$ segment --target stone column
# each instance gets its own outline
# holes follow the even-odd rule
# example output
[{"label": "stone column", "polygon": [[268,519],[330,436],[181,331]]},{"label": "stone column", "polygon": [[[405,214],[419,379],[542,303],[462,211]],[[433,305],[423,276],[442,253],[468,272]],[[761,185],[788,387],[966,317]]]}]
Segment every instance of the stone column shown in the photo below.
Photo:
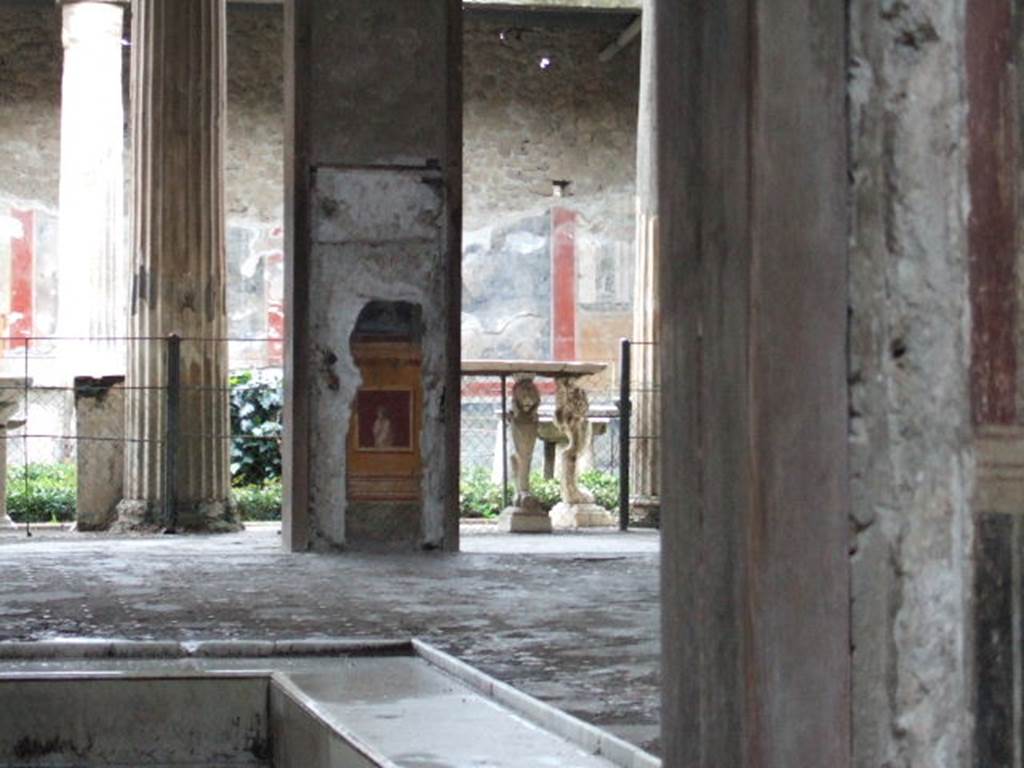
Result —
[{"label": "stone column", "polygon": [[659,338],[657,303],[659,287],[658,249],[657,158],[656,148],[657,116],[653,108],[656,85],[653,39],[654,31],[650,14],[645,14],[641,60],[640,109],[637,158],[637,220],[634,272],[633,323],[632,369],[633,399],[633,434],[637,438],[631,442],[630,471],[630,516],[639,524],[655,524],[659,514],[660,444],[660,432],[659,351],[657,346]]},{"label": "stone column", "polygon": [[[226,56],[225,0],[137,0],[133,10],[132,103],[135,195],[133,217],[133,272],[129,320],[131,336],[142,339],[129,347],[125,498],[118,507],[118,527],[162,527],[168,523],[185,530],[221,530],[237,528],[230,502],[228,426],[224,214],[224,153]],[[166,483],[175,498],[173,522],[162,519],[165,479],[167,345],[161,341],[170,334],[181,335],[181,374],[180,433],[175,476]]]},{"label": "stone column", "polygon": [[124,371],[124,346],[109,339],[125,335],[126,266],[124,256],[124,127],[122,73],[123,6],[118,2],[89,1],[63,3],[63,75],[62,82],[60,183],[58,336],[89,336],[107,341],[70,345],[61,354],[69,362],[68,371],[74,374],[114,374]]}]

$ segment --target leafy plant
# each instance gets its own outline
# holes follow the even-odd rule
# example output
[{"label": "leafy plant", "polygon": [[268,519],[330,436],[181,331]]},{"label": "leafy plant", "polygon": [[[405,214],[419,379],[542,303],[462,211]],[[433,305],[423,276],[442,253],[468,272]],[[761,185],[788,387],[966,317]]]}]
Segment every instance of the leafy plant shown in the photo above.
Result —
[{"label": "leafy plant", "polygon": [[253,485],[233,488],[233,495],[239,517],[244,521],[268,521],[281,519],[282,495],[282,486],[279,480],[267,481],[264,485]]},{"label": "leafy plant", "polygon": [[460,505],[460,515],[464,517],[476,517],[491,518],[500,514],[503,502],[500,484],[492,482],[489,471],[482,467],[474,467],[464,472],[460,479],[459,501]]},{"label": "leafy plant", "polygon": [[26,523],[70,522],[75,519],[77,493],[77,477],[75,465],[70,463],[9,465],[7,471],[7,512],[15,522]]},{"label": "leafy plant", "polygon": [[614,513],[619,507],[619,477],[615,474],[598,470],[590,470],[579,475],[579,484],[594,493],[595,503]]},{"label": "leafy plant", "polygon": [[[463,472],[460,482],[460,516],[465,517],[478,517],[491,518],[500,514],[502,507],[501,487],[491,479],[490,471],[482,467],[474,467]],[[580,475],[580,485],[594,493],[596,503],[613,512],[618,508],[619,481],[617,474],[596,470],[591,470]],[[561,499],[560,486],[557,479],[544,479],[542,472],[533,472],[530,479],[531,493],[538,499],[545,510],[551,510]],[[510,486],[509,499],[514,498],[514,491]]]},{"label": "leafy plant", "polygon": [[531,473],[530,484],[531,493],[537,498],[545,510],[549,510],[555,506],[560,500],[560,487],[558,479],[545,479],[542,472]]},{"label": "leafy plant", "polygon": [[232,438],[231,453],[231,465],[232,481],[235,486],[260,485],[281,477],[281,459],[280,440],[282,433],[283,386],[279,375],[262,372],[247,371],[230,376],[230,414]]}]

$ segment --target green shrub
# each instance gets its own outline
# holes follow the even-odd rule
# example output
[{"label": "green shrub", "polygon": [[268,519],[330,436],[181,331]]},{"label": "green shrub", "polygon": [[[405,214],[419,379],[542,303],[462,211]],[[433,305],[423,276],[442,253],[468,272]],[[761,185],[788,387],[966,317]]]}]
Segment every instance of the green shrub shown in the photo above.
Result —
[{"label": "green shrub", "polygon": [[248,371],[232,375],[230,379],[230,414],[232,439],[231,452],[232,483],[237,486],[260,485],[281,477],[281,458],[280,441],[282,429],[283,386],[278,374]]},{"label": "green shrub", "polygon": [[546,511],[550,511],[560,500],[560,485],[558,479],[545,479],[542,472],[531,473],[530,484],[531,492],[538,500]]},{"label": "green shrub", "polygon": [[70,522],[75,519],[77,491],[76,466],[70,463],[48,464],[9,465],[7,471],[7,512],[15,522],[26,523]]},{"label": "green shrub", "polygon": [[[490,471],[481,467],[474,467],[463,472],[460,482],[460,516],[492,518],[500,514],[502,507],[501,485],[492,481]],[[596,503],[613,512],[618,508],[619,481],[617,474],[596,470],[591,470],[579,476],[580,485],[594,493]],[[543,508],[548,511],[560,501],[560,486],[557,479],[544,479],[542,472],[535,472],[531,474],[530,484],[531,492],[540,502]],[[509,499],[514,498],[514,490],[510,486]]]},{"label": "green shrub", "polygon": [[479,518],[491,518],[500,514],[503,502],[500,485],[492,481],[488,470],[482,467],[475,467],[465,471],[460,478],[459,500],[460,504],[460,515],[464,517]]},{"label": "green shrub", "polygon": [[268,521],[281,519],[282,497],[282,486],[280,481],[269,481],[263,485],[253,485],[233,488],[233,495],[239,517],[244,521]]},{"label": "green shrub", "polygon": [[581,474],[578,482],[593,493],[597,504],[612,512],[617,511],[619,504],[619,479],[617,474],[596,470],[590,470]]}]

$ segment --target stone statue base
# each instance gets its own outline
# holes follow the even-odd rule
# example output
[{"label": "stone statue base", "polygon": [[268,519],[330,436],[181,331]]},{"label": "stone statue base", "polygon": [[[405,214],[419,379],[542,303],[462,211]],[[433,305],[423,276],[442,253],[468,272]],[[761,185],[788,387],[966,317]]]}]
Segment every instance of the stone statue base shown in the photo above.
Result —
[{"label": "stone statue base", "polygon": [[552,522],[550,517],[535,497],[528,496],[520,501],[519,505],[506,508],[498,518],[497,527],[499,531],[511,533],[552,533]]},{"label": "stone statue base", "polygon": [[550,516],[554,527],[571,529],[601,527],[612,527],[618,525],[618,521],[609,511],[594,503],[588,503],[568,504],[560,501],[551,511]]},{"label": "stone statue base", "polygon": [[644,497],[634,497],[630,499],[630,523],[631,527],[650,528],[660,528],[660,499],[656,497]]}]

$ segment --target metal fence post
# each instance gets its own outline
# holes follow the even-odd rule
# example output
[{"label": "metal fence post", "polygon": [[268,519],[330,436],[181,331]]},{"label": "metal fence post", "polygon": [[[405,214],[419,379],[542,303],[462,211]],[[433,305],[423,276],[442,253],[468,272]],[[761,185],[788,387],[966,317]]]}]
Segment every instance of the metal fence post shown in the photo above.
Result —
[{"label": "metal fence post", "polygon": [[502,450],[502,490],[503,510],[509,507],[508,484],[508,466],[507,443],[508,416],[507,407],[507,379],[506,375],[501,375],[501,428]]},{"label": "metal fence post", "polygon": [[167,339],[167,375],[165,397],[166,431],[165,438],[164,512],[164,521],[167,529],[173,530],[177,523],[177,463],[178,445],[180,437],[181,339],[177,334],[171,334]]},{"label": "metal fence post", "polygon": [[621,341],[620,360],[620,374],[619,413],[620,418],[619,433],[619,521],[620,530],[625,531],[629,529],[630,467],[631,398],[631,341],[623,337]]}]

